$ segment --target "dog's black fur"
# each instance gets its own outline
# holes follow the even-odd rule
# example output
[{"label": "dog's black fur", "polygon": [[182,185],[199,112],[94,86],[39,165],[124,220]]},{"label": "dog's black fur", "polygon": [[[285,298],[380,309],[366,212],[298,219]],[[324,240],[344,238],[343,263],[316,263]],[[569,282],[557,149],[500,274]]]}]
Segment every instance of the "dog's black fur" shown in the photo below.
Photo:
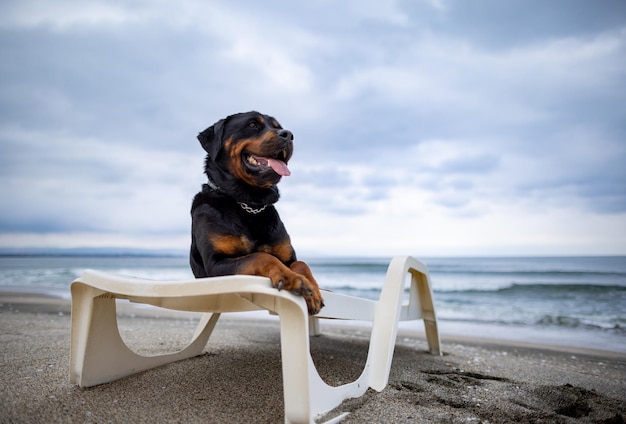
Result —
[{"label": "dog's black fur", "polygon": [[288,175],[287,163],[293,152],[293,135],[290,131],[284,130],[273,117],[255,112],[234,114],[219,121],[199,134],[198,139],[206,152],[205,171],[209,181],[195,197],[192,204],[192,238],[190,254],[190,264],[196,278],[226,275],[245,274],[269,277],[274,287],[300,294],[305,298],[310,314],[316,314],[323,306],[323,301],[318,285],[306,263],[298,261],[287,232],[273,204],[280,198],[277,184],[283,175]]}]

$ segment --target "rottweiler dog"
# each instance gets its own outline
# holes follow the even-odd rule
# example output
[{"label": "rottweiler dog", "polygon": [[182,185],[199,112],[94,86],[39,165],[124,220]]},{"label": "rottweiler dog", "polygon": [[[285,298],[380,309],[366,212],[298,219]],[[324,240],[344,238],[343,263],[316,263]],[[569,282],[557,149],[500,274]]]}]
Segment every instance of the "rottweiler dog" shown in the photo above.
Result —
[{"label": "rottweiler dog", "polygon": [[229,116],[219,121],[199,134],[198,139],[207,154],[204,166],[208,181],[194,198],[191,211],[192,219],[192,239],[190,253],[190,265],[196,278],[240,274],[270,277],[273,286],[279,290],[283,289],[304,296],[310,315],[317,314],[324,305],[318,285],[308,265],[298,260],[288,234],[273,204],[280,198],[277,184],[283,176],[291,175],[287,164],[293,153],[293,134],[283,128],[273,117],[252,111]]}]

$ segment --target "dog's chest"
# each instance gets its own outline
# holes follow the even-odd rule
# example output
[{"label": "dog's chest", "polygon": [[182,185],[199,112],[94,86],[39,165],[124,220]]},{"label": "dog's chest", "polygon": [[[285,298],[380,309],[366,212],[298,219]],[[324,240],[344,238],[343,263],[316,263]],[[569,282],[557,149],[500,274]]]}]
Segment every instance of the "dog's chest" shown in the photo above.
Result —
[{"label": "dog's chest", "polygon": [[291,246],[288,238],[280,242],[269,243],[267,240],[254,240],[250,237],[244,234],[234,235],[209,234],[209,241],[215,251],[225,256],[234,257],[243,256],[257,252],[267,253],[277,257],[285,261],[289,260],[291,253]]},{"label": "dog's chest", "polygon": [[230,257],[242,256],[257,252],[267,253],[286,261],[290,259],[292,254],[291,243],[282,223],[275,212],[264,217],[248,216],[230,216],[228,224],[221,219],[220,225],[221,229],[215,228],[216,231],[209,231],[208,238],[210,243],[215,251]]}]

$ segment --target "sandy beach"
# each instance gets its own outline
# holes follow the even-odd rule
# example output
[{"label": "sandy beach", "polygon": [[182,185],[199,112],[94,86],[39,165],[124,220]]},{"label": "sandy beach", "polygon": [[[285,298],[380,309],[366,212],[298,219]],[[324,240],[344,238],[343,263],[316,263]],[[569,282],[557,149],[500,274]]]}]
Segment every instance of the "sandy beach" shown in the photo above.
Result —
[{"label": "sandy beach", "polygon": [[[221,319],[203,355],[85,390],[70,384],[68,378],[70,327],[70,304],[68,300],[32,294],[0,293],[0,348],[2,356],[2,384],[0,388],[0,421],[10,423],[60,422],[65,423],[201,423],[283,423],[283,403],[278,322],[274,320],[253,320],[232,315]],[[626,423],[626,354],[596,350],[579,350],[442,335],[444,357],[427,354],[425,340],[419,331],[404,331],[399,334],[388,386],[380,393],[370,390],[361,398],[348,400],[321,419],[328,419],[345,411],[351,412],[344,423],[510,423]],[[119,312],[119,326],[124,338],[133,349],[141,353],[172,351],[182,347],[194,331],[195,321],[190,315],[156,313],[123,305]],[[367,329],[322,324],[323,336],[311,338],[312,355],[323,378],[330,384],[336,385],[357,377],[364,363],[369,340]]]}]

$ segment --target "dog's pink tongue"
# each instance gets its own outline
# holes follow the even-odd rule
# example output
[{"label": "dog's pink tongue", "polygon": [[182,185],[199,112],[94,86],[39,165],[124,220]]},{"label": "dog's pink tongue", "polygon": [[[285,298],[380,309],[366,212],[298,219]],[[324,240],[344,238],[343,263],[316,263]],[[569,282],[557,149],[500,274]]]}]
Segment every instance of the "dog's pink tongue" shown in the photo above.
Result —
[{"label": "dog's pink tongue", "polygon": [[288,176],[290,175],[290,171],[287,166],[285,162],[275,159],[268,159],[268,163],[271,168],[278,174],[282,176]]}]

